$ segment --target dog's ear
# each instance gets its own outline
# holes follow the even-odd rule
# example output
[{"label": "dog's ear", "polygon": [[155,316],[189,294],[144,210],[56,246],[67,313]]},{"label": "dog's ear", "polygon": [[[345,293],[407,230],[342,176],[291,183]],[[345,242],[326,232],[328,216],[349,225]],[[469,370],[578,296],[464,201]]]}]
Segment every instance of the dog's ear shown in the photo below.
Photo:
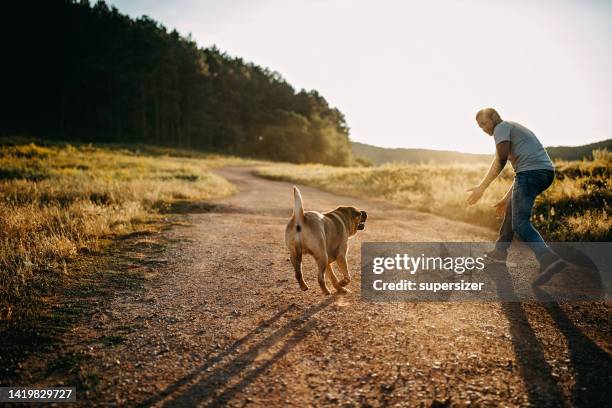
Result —
[{"label": "dog's ear", "polygon": [[357,218],[355,217],[360,217],[361,214],[359,210],[358,211],[355,207],[349,206],[351,207],[346,206],[348,207],[344,207],[348,216],[352,219]]},{"label": "dog's ear", "polygon": [[352,210],[352,207],[345,206],[341,206],[336,209],[336,210],[340,212],[347,220],[348,221],[352,220],[354,218],[354,214]]},{"label": "dog's ear", "polygon": [[362,222],[363,221],[362,216],[362,212],[360,211],[355,207],[350,206],[352,207],[347,207],[347,208],[349,212],[350,220],[355,229],[360,229],[359,226]]}]

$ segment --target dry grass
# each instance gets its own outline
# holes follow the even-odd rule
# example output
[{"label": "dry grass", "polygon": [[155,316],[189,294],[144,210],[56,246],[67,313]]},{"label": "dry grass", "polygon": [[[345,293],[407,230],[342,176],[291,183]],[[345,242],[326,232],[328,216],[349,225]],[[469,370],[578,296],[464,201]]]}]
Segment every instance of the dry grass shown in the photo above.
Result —
[{"label": "dry grass", "polygon": [[246,160],[225,156],[198,154],[161,148],[126,147],[59,144],[42,145],[20,138],[0,139],[0,319],[11,319],[16,304],[28,304],[28,299],[36,293],[43,294],[51,281],[49,276],[68,274],[70,262],[82,252],[96,251],[108,242],[108,238],[131,232],[159,217],[157,209],[162,205],[177,200],[210,200],[231,194],[236,190],[229,182],[209,172],[210,167],[235,164],[249,164]]},{"label": "dry grass", "polygon": [[[419,165],[391,164],[367,168],[361,167],[343,168],[319,165],[302,165],[281,164],[258,168],[259,174],[267,178],[290,181],[311,185],[336,193],[389,201],[401,207],[438,214],[450,218],[495,228],[499,228],[500,220],[496,218],[492,205],[503,196],[512,183],[513,173],[508,169],[504,170],[501,177],[491,185],[479,203],[471,207],[465,205],[466,188],[476,185],[487,171],[487,165]],[[606,150],[594,152],[594,161],[557,162],[557,179],[551,187],[537,199],[533,215],[534,224],[549,241],[606,241],[612,239],[609,211],[612,161],[612,154]]]}]

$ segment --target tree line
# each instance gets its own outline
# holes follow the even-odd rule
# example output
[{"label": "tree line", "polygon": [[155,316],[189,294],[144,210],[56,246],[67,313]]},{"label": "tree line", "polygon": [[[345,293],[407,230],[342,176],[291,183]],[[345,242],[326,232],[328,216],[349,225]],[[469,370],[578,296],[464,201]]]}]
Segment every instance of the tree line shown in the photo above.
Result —
[{"label": "tree line", "polygon": [[189,37],[184,37],[146,16],[133,19],[100,1],[92,5],[88,1],[50,0],[40,1],[25,0],[4,8],[3,38],[7,44],[1,65],[3,86],[0,129],[4,133],[29,133],[37,136],[90,141],[135,142],[209,150],[276,160],[346,165],[353,162],[349,138],[349,130],[342,112],[332,106],[315,90],[298,92],[277,72],[226,54],[215,47],[201,48]]}]

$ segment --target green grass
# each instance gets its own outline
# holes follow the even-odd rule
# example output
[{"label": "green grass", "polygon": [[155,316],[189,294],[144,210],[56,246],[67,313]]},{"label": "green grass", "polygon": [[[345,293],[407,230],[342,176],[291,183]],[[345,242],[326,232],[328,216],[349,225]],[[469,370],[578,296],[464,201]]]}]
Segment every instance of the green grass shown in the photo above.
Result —
[{"label": "green grass", "polygon": [[[470,207],[464,202],[467,196],[466,189],[479,183],[489,167],[483,164],[467,165],[422,165],[390,164],[373,167],[352,167],[344,168],[320,165],[304,165],[279,164],[258,168],[258,174],[271,179],[289,181],[315,186],[331,192],[390,202],[404,208],[433,213],[453,219],[497,229],[501,221],[497,219],[492,206],[503,197],[513,180],[513,172],[506,168],[500,178],[491,185],[479,203]],[[557,162],[557,178],[551,187],[537,199],[533,214],[534,225],[550,241],[608,241],[612,239],[609,205],[612,199],[611,185],[612,153],[605,150],[594,152],[594,159],[589,161]]]}]

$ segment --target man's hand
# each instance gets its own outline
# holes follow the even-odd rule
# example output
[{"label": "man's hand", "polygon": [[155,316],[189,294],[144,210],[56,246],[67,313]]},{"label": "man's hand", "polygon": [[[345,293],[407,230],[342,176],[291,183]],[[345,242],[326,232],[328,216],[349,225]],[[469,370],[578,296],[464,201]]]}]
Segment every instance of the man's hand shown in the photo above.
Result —
[{"label": "man's hand", "polygon": [[471,193],[466,200],[469,205],[473,205],[479,201],[483,194],[485,189],[479,185],[480,186],[473,187],[466,190],[467,192],[471,192]]},{"label": "man's hand", "polygon": [[507,208],[508,200],[508,199],[504,197],[503,199],[494,204],[495,211],[498,218],[500,218],[504,217]]}]

